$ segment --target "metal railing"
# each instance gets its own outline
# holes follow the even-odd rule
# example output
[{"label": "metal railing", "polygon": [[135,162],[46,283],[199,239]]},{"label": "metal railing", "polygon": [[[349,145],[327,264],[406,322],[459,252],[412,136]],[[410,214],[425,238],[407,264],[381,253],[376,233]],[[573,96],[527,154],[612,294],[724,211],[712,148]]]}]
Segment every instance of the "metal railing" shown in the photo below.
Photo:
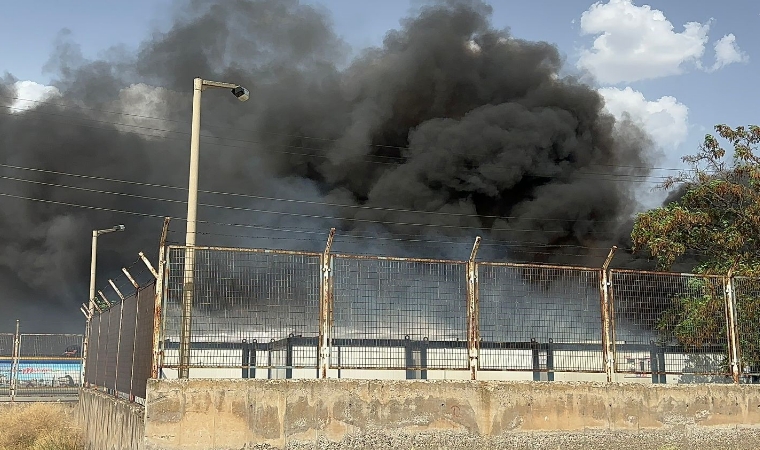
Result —
[{"label": "metal railing", "polygon": [[83,334],[40,334],[20,333],[18,328],[15,333],[0,333],[0,401],[40,400],[51,399],[58,400],[77,397],[81,385],[82,369],[82,358],[81,353]]},{"label": "metal railing", "polygon": [[[592,379],[620,380],[640,377],[656,382],[756,382],[759,370],[760,280],[742,278],[608,269],[613,252],[600,268],[485,262],[476,261],[479,238],[466,261],[337,254],[331,252],[332,233],[323,253],[195,246],[194,285],[185,287],[184,260],[185,246],[166,246],[159,270],[160,326],[154,341],[154,375],[174,376],[183,365],[181,341],[183,323],[190,328],[185,366],[201,377],[311,378],[318,377],[365,377],[515,379],[523,375],[536,380],[554,380],[556,374],[590,374]],[[192,309],[183,311],[186,289],[192,289]]]}]

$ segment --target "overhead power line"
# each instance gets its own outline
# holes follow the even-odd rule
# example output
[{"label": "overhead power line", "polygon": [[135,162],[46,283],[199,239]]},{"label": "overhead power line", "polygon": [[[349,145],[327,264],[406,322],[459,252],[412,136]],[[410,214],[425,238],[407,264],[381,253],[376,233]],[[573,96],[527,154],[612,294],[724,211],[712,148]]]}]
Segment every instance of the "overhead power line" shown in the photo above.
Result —
[{"label": "overhead power line", "polygon": [[[71,108],[96,112],[103,114],[112,114],[139,119],[160,121],[184,124],[186,122],[165,117],[160,117],[92,108],[76,105],[71,105],[7,96],[0,96],[15,100],[32,102],[38,104],[44,104],[61,108]],[[242,129],[238,127],[234,127],[215,125],[204,125],[205,129],[212,128],[240,131],[298,139],[310,140],[323,142],[338,143],[339,139],[274,132],[263,130]],[[189,131],[180,131],[163,128],[156,128],[139,125],[101,120],[88,117],[78,117],[77,119],[118,126],[128,127],[156,132],[189,135]],[[690,170],[686,168],[674,168],[617,164],[594,163],[589,166],[621,168],[640,170],[658,170],[679,172]],[[279,144],[211,135],[202,135],[202,137],[245,143],[273,145],[310,150],[322,150],[318,148]],[[411,147],[368,143],[368,147],[391,149],[403,151],[411,150]],[[406,161],[405,157],[382,155],[366,155],[366,157],[389,161]],[[40,111],[36,109],[24,110],[24,113],[37,113],[63,117],[71,119],[71,115],[58,114],[47,111]],[[306,154],[298,154],[303,156],[318,157],[322,155]],[[14,106],[1,106],[11,110]],[[599,175],[610,175],[602,173],[592,173]],[[369,161],[375,163],[384,163],[380,161]],[[626,174],[630,176],[640,176],[633,174]]]},{"label": "overhead power line", "polygon": [[[482,230],[482,227],[474,226],[395,221],[349,217],[309,214],[254,208],[231,206],[203,203],[198,203],[199,206],[223,209],[238,212],[245,212],[325,220],[334,220],[393,226],[425,227],[449,229],[472,230]],[[112,195],[145,200],[183,204],[187,201],[135,194],[74,186],[0,175],[0,179],[79,191],[99,194]],[[520,232],[566,233],[566,230],[550,230],[503,228],[492,228],[491,231]],[[515,216],[512,219],[537,220],[544,220],[539,218],[530,218]],[[553,221],[564,221],[572,223],[578,222],[578,220],[566,219],[553,219]]]},{"label": "overhead power line", "polygon": [[[163,218],[167,216],[159,214],[88,205],[11,194],[0,192],[0,196],[4,197],[82,209],[130,215],[148,218]],[[301,229],[294,227],[282,228],[251,224],[230,223],[199,220],[198,223],[210,225],[269,231],[293,234],[302,234],[320,236],[322,239],[325,235],[325,231],[315,231],[311,229]],[[421,237],[414,239],[369,235],[362,235],[349,232],[349,234],[341,235],[342,238],[349,238],[368,239],[380,241],[415,242],[437,244],[466,244],[466,241],[437,240]],[[548,248],[560,248],[561,246],[539,243],[533,243],[526,241],[501,241],[496,243],[486,244],[484,246],[502,247],[507,246],[542,246]],[[598,250],[605,250],[600,247],[573,246],[571,247]],[[185,221],[185,218],[168,216],[174,220]],[[526,230],[530,231],[543,232],[543,230]],[[491,230],[479,230],[483,231],[493,231]]]}]

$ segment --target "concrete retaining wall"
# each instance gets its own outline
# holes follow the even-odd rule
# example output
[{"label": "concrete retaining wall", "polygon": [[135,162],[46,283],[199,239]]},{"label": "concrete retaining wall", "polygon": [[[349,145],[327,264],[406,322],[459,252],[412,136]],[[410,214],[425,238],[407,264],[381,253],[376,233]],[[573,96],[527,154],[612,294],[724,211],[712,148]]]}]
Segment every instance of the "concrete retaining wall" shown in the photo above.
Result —
[{"label": "concrete retaining wall", "polygon": [[142,450],[144,446],[144,408],[140,405],[123,401],[97,391],[82,389],[80,393],[78,408],[79,419],[87,450]]},{"label": "concrete retaining wall", "polygon": [[255,449],[529,449],[641,449],[760,449],[760,390],[757,386],[711,385],[655,385],[576,383],[516,383],[508,382],[313,380],[192,380],[150,380],[146,403],[146,450]]}]

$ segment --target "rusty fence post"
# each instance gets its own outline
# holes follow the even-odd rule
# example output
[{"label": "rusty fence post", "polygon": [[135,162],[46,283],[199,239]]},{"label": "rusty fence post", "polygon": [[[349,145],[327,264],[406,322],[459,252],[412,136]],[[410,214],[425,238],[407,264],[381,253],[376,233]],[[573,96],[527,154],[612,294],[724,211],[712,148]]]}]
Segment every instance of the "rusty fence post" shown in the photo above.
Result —
[{"label": "rusty fence post", "polygon": [[467,263],[467,325],[468,356],[470,375],[471,380],[476,380],[479,366],[479,346],[480,340],[479,317],[479,295],[478,272],[478,266],[476,262],[477,253],[482,239],[479,235],[475,240],[470,257]]},{"label": "rusty fence post", "polygon": [[116,287],[112,280],[109,280],[112,286],[117,292],[122,301],[120,302],[119,321],[119,326],[117,338],[116,358],[115,365],[113,385],[114,392],[114,396],[118,398],[118,390],[119,368],[119,364],[121,349],[121,344],[123,325],[124,298],[120,291]]},{"label": "rusty fence post", "polygon": [[138,295],[140,286],[125,267],[121,269],[135,289],[134,297],[135,305],[135,317],[133,325],[133,333],[132,348],[130,352],[131,357],[130,366],[129,402],[135,402],[135,397],[133,393],[134,383],[134,374],[135,354],[138,336],[137,333],[137,329],[139,318]]},{"label": "rusty fence post", "polygon": [[600,279],[601,309],[602,331],[602,341],[604,364],[607,382],[612,382],[615,369],[615,344],[614,337],[615,335],[613,323],[614,317],[612,301],[610,274],[609,268],[618,246],[613,246],[610,251],[602,267]]},{"label": "rusty fence post", "polygon": [[330,341],[333,298],[332,256],[330,254],[336,230],[335,228],[331,228],[325,248],[321,258],[320,296],[319,319],[319,345],[318,349],[319,359],[319,378],[327,378],[327,371],[330,365]]},{"label": "rusty fence post", "polygon": [[15,401],[17,387],[17,383],[19,367],[20,339],[20,321],[16,319],[16,327],[12,351],[11,369],[10,388],[10,397],[11,403]]},{"label": "rusty fence post", "polygon": [[736,313],[736,296],[734,282],[734,270],[732,267],[724,279],[725,306],[727,331],[728,347],[731,371],[732,378],[734,383],[738,384],[740,380],[740,370],[738,328]]},{"label": "rusty fence post", "polygon": [[166,243],[169,225],[171,218],[165,217],[160,240],[158,270],[151,271],[156,279],[155,286],[153,323],[152,351],[151,378],[156,379],[160,378],[163,361],[162,336],[164,289],[165,278],[167,267],[167,252]]}]

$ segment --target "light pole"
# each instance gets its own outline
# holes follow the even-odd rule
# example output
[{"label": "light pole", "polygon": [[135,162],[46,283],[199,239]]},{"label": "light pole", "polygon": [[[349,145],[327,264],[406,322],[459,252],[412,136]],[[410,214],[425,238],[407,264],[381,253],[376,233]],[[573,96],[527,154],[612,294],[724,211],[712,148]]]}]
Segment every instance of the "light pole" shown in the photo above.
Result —
[{"label": "light pole", "polygon": [[208,88],[217,88],[230,89],[233,95],[241,101],[246,101],[249,97],[249,91],[236,84],[218,82],[194,78],[191,136],[189,179],[187,210],[187,219],[184,270],[182,321],[179,354],[180,361],[178,378],[189,378],[191,330],[191,323],[194,283],[194,250],[196,239],[199,158],[201,114],[201,92]]},{"label": "light pole", "polygon": [[83,374],[85,369],[87,354],[89,339],[91,319],[94,312],[95,303],[96,275],[97,247],[98,237],[103,234],[114,232],[120,232],[125,231],[125,225],[117,225],[112,228],[92,231],[91,258],[90,278],[89,297],[86,319],[86,331],[82,351],[82,366]]}]

